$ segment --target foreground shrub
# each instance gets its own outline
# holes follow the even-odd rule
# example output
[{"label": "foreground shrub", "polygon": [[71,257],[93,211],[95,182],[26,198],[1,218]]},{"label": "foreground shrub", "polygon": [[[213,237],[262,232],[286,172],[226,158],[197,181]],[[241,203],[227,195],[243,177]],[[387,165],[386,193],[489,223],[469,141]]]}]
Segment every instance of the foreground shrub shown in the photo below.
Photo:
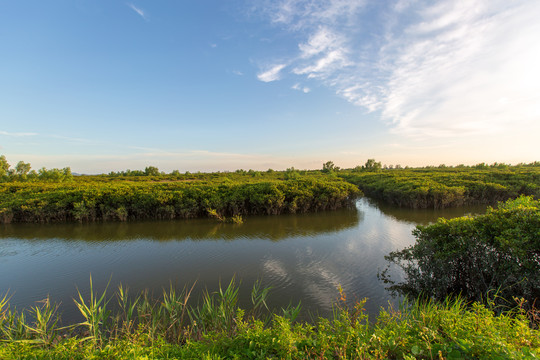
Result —
[{"label": "foreground shrub", "polygon": [[499,306],[515,306],[514,298],[523,298],[531,308],[540,298],[540,201],[527,197],[521,197],[501,204],[495,209],[489,207],[486,214],[473,217],[462,217],[449,220],[440,218],[437,223],[426,226],[418,226],[413,233],[417,240],[415,244],[402,250],[390,253],[386,258],[391,264],[396,264],[405,272],[405,281],[395,282],[390,276],[390,266],[382,274],[382,279],[391,284],[390,289],[398,293],[414,297],[423,296],[439,300],[445,299],[449,295],[459,295],[470,301],[486,302],[490,298],[494,299]]}]

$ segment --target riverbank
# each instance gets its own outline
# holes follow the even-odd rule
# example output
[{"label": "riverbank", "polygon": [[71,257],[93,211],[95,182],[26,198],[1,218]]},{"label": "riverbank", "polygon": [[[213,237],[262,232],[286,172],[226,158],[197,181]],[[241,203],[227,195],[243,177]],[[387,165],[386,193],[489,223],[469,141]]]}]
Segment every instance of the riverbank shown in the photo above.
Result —
[{"label": "riverbank", "polygon": [[[300,306],[290,306],[285,309],[269,311],[265,308],[268,290],[255,284],[252,291],[252,308],[247,310],[237,307],[238,289],[233,282],[214,293],[205,293],[195,306],[188,305],[190,290],[177,291],[174,287],[164,291],[160,300],[155,302],[145,293],[130,297],[126,288],[121,287],[113,296],[93,291],[89,300],[79,296],[75,301],[86,321],[71,326],[60,327],[55,305],[46,301],[26,310],[25,316],[10,307],[6,297],[1,301],[0,358],[13,359],[183,359],[187,358],[208,359],[297,359],[318,358],[349,359],[353,358],[372,359],[463,359],[517,359],[534,358],[540,355],[540,333],[530,327],[526,316],[518,307],[502,315],[495,315],[494,309],[477,303],[467,306],[462,300],[448,300],[441,303],[413,301],[403,303],[397,308],[382,309],[376,319],[369,319],[364,310],[365,299],[352,306],[345,306],[346,294],[339,292],[333,318],[319,318],[310,323],[294,321],[300,310]],[[119,311],[110,312],[112,302],[118,303]]]}]

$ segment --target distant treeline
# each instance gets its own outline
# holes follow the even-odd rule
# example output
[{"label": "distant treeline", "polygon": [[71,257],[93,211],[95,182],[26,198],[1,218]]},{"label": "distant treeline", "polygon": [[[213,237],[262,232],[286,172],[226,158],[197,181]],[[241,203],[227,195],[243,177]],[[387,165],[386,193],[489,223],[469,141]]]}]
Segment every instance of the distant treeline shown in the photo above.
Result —
[{"label": "distant treeline", "polygon": [[170,173],[160,172],[157,167],[149,166],[142,170],[129,170],[100,175],[73,176],[70,168],[33,171],[30,164],[20,161],[12,170],[4,157],[0,155],[0,222],[94,221],[99,220],[157,219],[191,218],[211,216],[221,220],[231,217],[256,214],[274,214],[317,211],[338,208],[349,205],[362,192],[368,196],[402,207],[419,208],[441,208],[479,203],[492,204],[522,195],[530,195],[540,199],[540,162],[512,165],[497,163],[490,165],[485,164],[415,168],[382,165],[373,159],[352,169],[340,169],[331,161],[324,163],[321,170],[298,170],[291,167],[285,171],[273,171],[237,170],[233,172],[195,173],[175,171]]},{"label": "distant treeline", "polygon": [[22,161],[18,162],[14,169],[7,161],[4,155],[0,155],[0,182],[25,181],[50,181],[55,182],[68,181],[72,180],[73,176],[69,167],[67,167],[60,169],[55,168],[51,169],[42,168],[37,171],[31,169],[31,165]]},{"label": "distant treeline", "polygon": [[522,195],[531,195],[536,198],[540,198],[540,161],[529,164],[522,164],[513,166],[496,163],[492,165],[480,164],[471,167],[463,166],[450,167],[446,166],[417,168],[389,168],[385,169],[379,164],[370,168],[366,166],[348,170],[340,170],[338,175],[349,182],[358,186],[367,196],[381,200],[400,207],[421,208],[441,208],[472,204],[492,204]]}]

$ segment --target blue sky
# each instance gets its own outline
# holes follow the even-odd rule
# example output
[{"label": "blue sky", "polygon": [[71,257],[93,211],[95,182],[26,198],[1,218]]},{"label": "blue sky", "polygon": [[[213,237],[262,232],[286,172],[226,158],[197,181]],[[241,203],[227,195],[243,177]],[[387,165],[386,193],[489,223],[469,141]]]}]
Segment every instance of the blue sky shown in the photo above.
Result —
[{"label": "blue sky", "polygon": [[342,167],[354,167],[373,157],[386,164],[427,165],[491,162],[519,163],[540,160],[540,1],[458,0],[422,1],[333,0],[135,1],[98,0],[0,1],[0,151],[13,166],[21,159],[32,164],[33,168],[70,166],[74,172],[96,173],[156,166],[161,170],[202,171],[249,169],[321,168],[323,162],[330,160]]}]

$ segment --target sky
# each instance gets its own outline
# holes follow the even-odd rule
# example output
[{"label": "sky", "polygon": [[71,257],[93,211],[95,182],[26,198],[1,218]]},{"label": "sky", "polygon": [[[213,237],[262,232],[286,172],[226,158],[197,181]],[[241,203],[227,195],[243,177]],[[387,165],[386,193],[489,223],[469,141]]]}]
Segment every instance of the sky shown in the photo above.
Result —
[{"label": "sky", "polygon": [[540,1],[520,0],[235,0],[131,0],[0,0],[0,151],[13,166],[20,160],[31,163],[33,169],[70,167],[74,172],[92,174],[156,166],[163,171],[224,171],[240,169],[320,169],[327,160],[343,168],[356,167],[372,157],[384,164],[410,166],[532,162],[540,159]]}]

